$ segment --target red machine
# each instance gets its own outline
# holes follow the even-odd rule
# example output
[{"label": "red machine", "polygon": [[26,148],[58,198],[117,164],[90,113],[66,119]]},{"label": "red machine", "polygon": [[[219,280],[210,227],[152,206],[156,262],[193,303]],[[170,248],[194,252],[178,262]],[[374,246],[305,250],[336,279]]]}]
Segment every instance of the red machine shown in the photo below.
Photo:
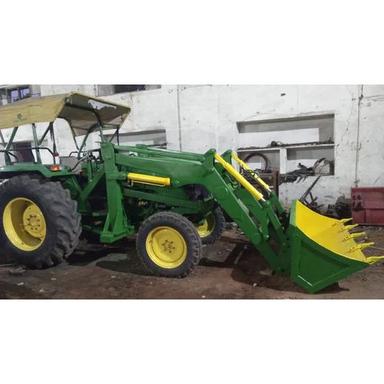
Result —
[{"label": "red machine", "polygon": [[352,213],[353,221],[356,223],[368,225],[384,225],[384,187],[365,187],[361,188],[352,188],[351,197],[352,195]]}]

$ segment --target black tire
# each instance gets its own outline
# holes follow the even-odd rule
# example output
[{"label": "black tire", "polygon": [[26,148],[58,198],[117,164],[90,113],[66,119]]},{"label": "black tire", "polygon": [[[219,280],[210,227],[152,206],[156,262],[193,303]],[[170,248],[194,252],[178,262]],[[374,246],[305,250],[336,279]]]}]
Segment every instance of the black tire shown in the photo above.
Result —
[{"label": "black tire", "polygon": [[[202,245],[201,240],[193,223],[181,215],[173,212],[159,212],[146,219],[141,225],[137,234],[136,243],[138,255],[146,270],[152,274],[165,277],[186,277],[200,261],[202,253]],[[186,245],[186,255],[181,264],[174,267],[163,267],[156,263],[151,257],[148,252],[147,241],[152,232],[158,227],[170,227],[178,232],[184,240]]]},{"label": "black tire", "polygon": [[[20,175],[12,178],[6,182],[0,185],[0,216],[1,220],[0,231],[0,245],[2,250],[10,259],[27,266],[40,269],[59,264],[71,255],[78,244],[81,231],[81,217],[77,210],[77,202],[71,199],[70,192],[66,189],[58,182],[52,182],[41,178],[25,175]],[[28,199],[37,205],[43,215],[46,225],[46,233],[44,238],[38,248],[34,250],[28,251],[23,250],[16,246],[7,236],[3,219],[5,208],[9,202],[17,198]]]},{"label": "black tire", "polygon": [[211,215],[207,220],[212,222],[211,224],[213,227],[212,231],[207,235],[200,235],[203,244],[213,244],[216,240],[220,238],[224,230],[226,225],[226,221],[222,210],[219,206],[213,212],[212,210]]},{"label": "black tire", "polygon": [[267,171],[269,167],[269,160],[267,156],[260,152],[254,152],[245,157],[243,161],[246,163],[251,162],[252,158],[256,158],[258,157],[263,159],[265,164],[259,171]]}]

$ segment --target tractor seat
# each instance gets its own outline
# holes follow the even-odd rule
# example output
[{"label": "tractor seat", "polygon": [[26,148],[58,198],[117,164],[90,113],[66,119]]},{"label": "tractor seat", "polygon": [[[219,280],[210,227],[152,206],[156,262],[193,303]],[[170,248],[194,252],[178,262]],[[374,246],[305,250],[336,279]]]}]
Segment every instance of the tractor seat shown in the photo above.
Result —
[{"label": "tractor seat", "polygon": [[23,163],[29,163],[29,162],[33,163],[35,162],[35,158],[33,154],[32,149],[27,147],[23,147],[25,148],[18,148],[18,149],[14,151],[17,158],[18,162]]}]

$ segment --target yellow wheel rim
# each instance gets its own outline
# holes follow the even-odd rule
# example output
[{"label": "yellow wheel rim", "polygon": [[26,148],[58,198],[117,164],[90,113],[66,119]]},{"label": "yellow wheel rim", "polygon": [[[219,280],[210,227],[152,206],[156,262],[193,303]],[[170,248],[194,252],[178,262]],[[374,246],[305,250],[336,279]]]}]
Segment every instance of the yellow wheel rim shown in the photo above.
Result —
[{"label": "yellow wheel rim", "polygon": [[165,226],[161,226],[150,231],[146,240],[146,250],[148,255],[153,262],[160,267],[169,269],[176,268],[182,264],[185,260],[187,255],[187,245],[182,234],[172,227]]},{"label": "yellow wheel rim", "polygon": [[203,238],[207,237],[208,236],[213,232],[215,225],[215,219],[213,214],[211,213],[199,224],[201,225],[197,225],[196,228],[200,237]]},{"label": "yellow wheel rim", "polygon": [[21,250],[29,252],[36,250],[42,245],[46,237],[46,222],[43,214],[40,208],[31,200],[24,198],[16,198],[8,202],[3,213],[3,224],[5,233],[11,243],[16,247]]}]

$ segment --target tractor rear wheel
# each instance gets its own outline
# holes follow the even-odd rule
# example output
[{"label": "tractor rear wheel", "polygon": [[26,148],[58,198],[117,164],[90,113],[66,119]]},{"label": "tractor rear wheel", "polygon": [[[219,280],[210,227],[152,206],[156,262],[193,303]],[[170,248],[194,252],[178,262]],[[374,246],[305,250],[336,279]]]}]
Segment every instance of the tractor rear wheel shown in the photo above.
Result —
[{"label": "tractor rear wheel", "polygon": [[52,182],[41,178],[25,175],[20,175],[12,178],[0,186],[0,217],[2,221],[0,228],[0,246],[5,255],[19,263],[30,267],[39,268],[49,267],[60,263],[73,252],[78,243],[81,232],[81,217],[77,210],[77,203],[71,199],[69,191],[63,188],[59,182]]},{"label": "tractor rear wheel", "polygon": [[141,225],[138,232],[136,242],[138,255],[146,269],[153,274],[166,277],[186,277],[198,263],[201,257],[202,251],[202,245],[201,240],[193,223],[181,215],[173,212],[159,212],[146,219]]},{"label": "tractor rear wheel", "polygon": [[196,227],[197,231],[201,238],[203,244],[213,244],[221,235],[225,228],[226,221],[223,212],[219,206],[216,209],[209,213],[209,215],[200,223]]}]

